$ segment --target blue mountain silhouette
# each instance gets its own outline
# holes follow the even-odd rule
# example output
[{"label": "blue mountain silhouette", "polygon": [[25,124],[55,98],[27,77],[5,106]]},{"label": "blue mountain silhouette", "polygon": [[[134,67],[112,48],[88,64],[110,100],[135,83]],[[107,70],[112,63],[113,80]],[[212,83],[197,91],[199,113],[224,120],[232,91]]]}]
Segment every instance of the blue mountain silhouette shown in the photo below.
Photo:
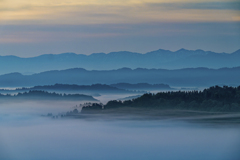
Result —
[{"label": "blue mountain silhouette", "polygon": [[128,83],[136,84],[137,83],[162,84],[167,84],[171,86],[193,86],[197,87],[201,86],[226,85],[239,85],[240,79],[240,67],[235,67],[233,68],[210,69],[208,68],[189,68],[172,70],[162,69],[149,69],[139,68],[135,69],[125,68],[114,70],[86,70],[81,68],[77,68],[64,70],[57,70],[49,71],[31,75],[24,75],[17,73],[6,74],[0,76],[0,87],[23,87],[41,85],[53,85],[57,83],[62,84],[68,84],[89,85],[98,83],[105,84]]},{"label": "blue mountain silhouette", "polygon": [[25,74],[37,73],[52,70],[62,70],[70,68],[84,68],[88,70],[111,70],[125,67],[133,69],[140,68],[145,68],[149,69],[154,68],[175,69],[184,68],[192,68],[201,67],[212,68],[235,67],[240,66],[240,50],[237,51],[230,54],[224,53],[217,53],[209,51],[197,50],[191,50],[181,49],[175,52],[167,50],[161,49],[154,51],[143,54],[124,51],[118,52],[112,52],[107,54],[103,53],[94,53],[90,55],[77,54],[73,53],[53,54],[47,54],[35,57],[27,58],[22,58],[14,56],[0,56],[0,68],[5,68],[0,70],[0,74],[4,74],[13,72],[17,72]]}]

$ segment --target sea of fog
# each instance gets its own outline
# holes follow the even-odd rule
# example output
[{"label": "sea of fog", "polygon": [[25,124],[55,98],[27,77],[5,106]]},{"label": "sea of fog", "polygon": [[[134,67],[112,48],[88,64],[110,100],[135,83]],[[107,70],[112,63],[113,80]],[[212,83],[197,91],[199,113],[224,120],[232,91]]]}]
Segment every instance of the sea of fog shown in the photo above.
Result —
[{"label": "sea of fog", "polygon": [[111,119],[103,120],[63,118],[53,119],[49,117],[41,117],[42,114],[52,113],[54,114],[63,113],[70,110],[79,103],[75,102],[61,102],[44,101],[40,102],[10,103],[0,103],[0,160],[136,160],[197,160],[240,160],[240,130],[239,126],[231,125],[221,125],[194,123],[189,123],[184,121],[168,120],[115,120]]}]

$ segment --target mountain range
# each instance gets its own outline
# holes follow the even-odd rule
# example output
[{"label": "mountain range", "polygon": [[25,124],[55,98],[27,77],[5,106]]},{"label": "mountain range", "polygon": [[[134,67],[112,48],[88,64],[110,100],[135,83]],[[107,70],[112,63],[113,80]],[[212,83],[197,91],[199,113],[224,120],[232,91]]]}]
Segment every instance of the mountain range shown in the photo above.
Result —
[{"label": "mountain range", "polygon": [[90,55],[78,54],[73,53],[51,54],[45,54],[40,56],[27,58],[23,58],[15,56],[0,56],[0,74],[5,74],[14,72],[18,72],[26,75],[52,70],[62,70],[72,68],[84,68],[88,70],[110,70],[117,69],[125,67],[133,69],[140,68],[145,68],[149,69],[154,68],[173,69],[186,68],[194,68],[199,67],[214,68],[214,69],[226,67],[235,67],[240,66],[240,49],[230,54],[224,53],[217,53],[209,51],[197,50],[191,50],[181,49],[177,51],[173,52],[168,50],[159,49],[159,50],[149,52],[144,54],[132,52],[125,51],[117,52],[112,52],[107,54],[103,53],[94,53]]},{"label": "mountain range", "polygon": [[173,87],[177,86],[186,87],[204,87],[216,85],[230,85],[235,86],[239,85],[240,79],[240,67],[236,67],[232,68],[211,69],[207,68],[189,68],[172,70],[162,69],[152,69],[136,68],[138,69],[123,68],[115,70],[88,70],[80,68],[76,68],[64,70],[57,70],[49,71],[31,75],[23,75],[19,73],[13,73],[2,75],[0,77],[0,87],[28,87],[40,85],[53,85],[57,83],[62,84],[67,84],[88,85],[100,83],[101,84],[108,84],[123,83],[121,82],[136,84],[136,83],[163,84],[167,84]]}]

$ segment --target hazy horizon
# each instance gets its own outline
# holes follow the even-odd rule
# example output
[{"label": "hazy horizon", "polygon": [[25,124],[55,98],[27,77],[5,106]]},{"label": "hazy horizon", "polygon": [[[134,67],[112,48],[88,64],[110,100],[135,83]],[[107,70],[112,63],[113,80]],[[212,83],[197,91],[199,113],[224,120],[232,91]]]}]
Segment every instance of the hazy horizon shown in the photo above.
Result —
[{"label": "hazy horizon", "polygon": [[120,2],[116,0],[109,1],[105,0],[100,1],[96,0],[86,1],[68,0],[48,1],[46,0],[30,2],[26,0],[19,0],[7,1],[0,1],[0,41],[1,55],[14,55],[24,57],[30,57],[50,53],[54,54],[68,52],[75,52],[79,54],[89,54],[99,52],[106,52],[125,50],[142,53],[160,48],[170,50],[177,50],[181,48],[185,48],[193,50],[197,49],[210,50],[216,52],[225,52],[229,53],[233,52],[239,48],[240,40],[240,2],[236,0],[142,0],[125,0]]}]

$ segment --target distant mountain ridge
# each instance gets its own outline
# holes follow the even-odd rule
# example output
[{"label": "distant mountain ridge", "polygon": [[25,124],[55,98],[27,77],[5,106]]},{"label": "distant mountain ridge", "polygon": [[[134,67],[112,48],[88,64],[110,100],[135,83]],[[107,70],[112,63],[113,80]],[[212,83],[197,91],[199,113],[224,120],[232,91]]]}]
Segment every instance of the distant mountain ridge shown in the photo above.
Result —
[{"label": "distant mountain ridge", "polygon": [[61,70],[71,68],[84,68],[88,70],[109,70],[121,68],[126,67],[133,69],[140,68],[145,68],[149,69],[154,68],[175,69],[184,68],[190,68],[203,67],[212,68],[235,67],[240,66],[240,49],[230,54],[224,53],[217,53],[209,51],[197,50],[191,50],[181,49],[177,51],[173,52],[168,50],[159,49],[159,50],[149,52],[144,54],[132,52],[124,51],[116,52],[112,52],[107,54],[103,53],[94,53],[90,55],[78,54],[73,53],[53,54],[47,54],[35,57],[26,58],[22,58],[15,56],[0,56],[0,68],[5,68],[0,70],[0,74],[4,74],[9,73],[16,72],[29,74],[42,72],[52,70]]},{"label": "distant mountain ridge", "polygon": [[117,84],[113,84],[109,85],[111,86],[122,89],[133,90],[148,90],[146,91],[153,90],[169,90],[174,89],[169,86],[170,85],[164,84],[156,84],[140,83],[135,84],[125,83],[118,83]]},{"label": "distant mountain ridge", "polygon": [[95,70],[91,71],[80,68],[76,68],[58,71],[58,70],[44,72],[36,74],[30,75],[23,75],[19,73],[14,73],[2,75],[0,77],[0,87],[28,87],[40,85],[53,85],[57,83],[62,84],[66,84],[89,85],[98,83],[105,84],[128,83],[137,84],[135,83],[163,84],[167,84],[173,87],[175,86],[188,87],[204,87],[218,85],[231,85],[235,86],[239,85],[240,81],[240,67],[236,67],[232,68],[211,69],[207,68],[189,68],[173,70],[159,69],[152,69],[136,68],[138,69],[123,68],[115,70],[105,70],[99,71]]},{"label": "distant mountain ridge", "polygon": [[[95,94],[93,95],[100,94],[119,94],[146,93],[145,91],[139,92],[141,91],[132,91],[120,88],[115,87],[110,85],[102,84],[83,85],[79,85],[73,84],[72,85],[68,84],[56,84],[52,85],[37,86],[26,88],[27,87],[12,89],[0,89],[0,93],[19,93],[28,92],[32,90],[37,91],[43,91],[61,93],[71,93],[92,94],[90,95]],[[160,85],[163,86],[166,88],[164,84]],[[168,87],[171,89],[169,86]]]},{"label": "distant mountain ridge", "polygon": [[61,100],[80,101],[99,101],[91,96],[80,94],[66,94],[50,93],[45,91],[33,90],[32,90],[27,92],[22,93],[18,93],[14,95],[10,95],[8,94],[6,95],[0,94],[0,102],[4,101],[8,101],[23,100],[23,101],[28,100],[59,100],[57,101]]}]

